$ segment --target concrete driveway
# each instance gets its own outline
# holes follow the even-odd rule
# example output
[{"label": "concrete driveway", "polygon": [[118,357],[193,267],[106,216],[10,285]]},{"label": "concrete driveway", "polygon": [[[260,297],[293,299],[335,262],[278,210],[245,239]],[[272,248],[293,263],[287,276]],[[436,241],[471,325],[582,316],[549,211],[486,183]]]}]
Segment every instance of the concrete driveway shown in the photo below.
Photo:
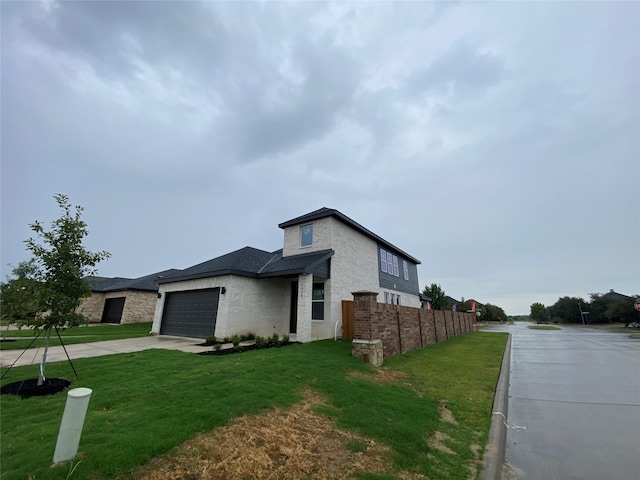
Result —
[{"label": "concrete driveway", "polygon": [[632,330],[627,333],[618,333],[587,326],[561,326],[562,330],[545,331],[528,329],[528,324],[493,326],[486,330],[509,331],[512,335],[511,364],[507,429],[506,466],[502,479],[552,480],[589,479],[627,480],[640,478],[640,339],[630,337]]},{"label": "concrete driveway", "polygon": [[[204,342],[202,339],[166,336],[153,336],[69,345],[65,346],[71,360],[79,358],[90,357],[121,353],[128,353],[157,348],[196,353],[212,349],[212,347],[196,346]],[[11,365],[20,366],[35,364],[40,362],[44,350],[40,349],[30,349],[23,353],[23,350],[4,350],[0,352],[0,366],[7,367]],[[67,357],[61,346],[53,346],[48,349],[47,362],[66,361]]]}]

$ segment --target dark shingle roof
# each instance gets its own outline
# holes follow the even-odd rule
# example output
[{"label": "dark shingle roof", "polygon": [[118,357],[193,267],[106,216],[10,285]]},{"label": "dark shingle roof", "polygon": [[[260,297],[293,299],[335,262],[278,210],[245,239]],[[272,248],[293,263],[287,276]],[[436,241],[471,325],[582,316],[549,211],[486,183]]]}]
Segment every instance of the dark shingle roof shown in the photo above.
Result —
[{"label": "dark shingle roof", "polygon": [[180,271],[175,274],[162,279],[159,283],[168,283],[200,278],[212,277],[230,274],[252,277],[268,277],[292,275],[302,273],[311,273],[313,268],[333,255],[333,250],[326,250],[300,255],[282,257],[282,249],[272,252],[268,252],[248,246],[230,253],[207,261]]},{"label": "dark shingle roof", "polygon": [[358,223],[348,217],[337,210],[324,207],[312,212],[282,223],[277,226],[283,229],[292,226],[298,225],[307,222],[328,217],[333,217],[363,234],[389,249],[401,255],[415,263],[420,265],[420,261],[377,235]]},{"label": "dark shingle roof", "polygon": [[278,276],[302,273],[313,273],[313,268],[329,259],[335,253],[331,249],[298,255],[282,257],[283,250],[282,249],[275,252],[270,262],[263,267],[260,272],[260,276]]},{"label": "dark shingle roof", "polygon": [[180,271],[175,274],[163,279],[160,283],[165,283],[190,279],[232,274],[247,276],[257,277],[260,269],[272,258],[274,254],[248,246],[238,250],[204,262]]},{"label": "dark shingle roof", "polygon": [[627,300],[632,297],[616,292],[612,289],[610,289],[610,291],[606,294],[604,296],[612,298],[616,300]]},{"label": "dark shingle roof", "polygon": [[163,278],[180,271],[176,269],[170,269],[134,279],[119,277],[102,277],[96,276],[84,277],[93,292],[99,292],[103,293],[129,290],[157,292],[159,288],[157,283]]}]

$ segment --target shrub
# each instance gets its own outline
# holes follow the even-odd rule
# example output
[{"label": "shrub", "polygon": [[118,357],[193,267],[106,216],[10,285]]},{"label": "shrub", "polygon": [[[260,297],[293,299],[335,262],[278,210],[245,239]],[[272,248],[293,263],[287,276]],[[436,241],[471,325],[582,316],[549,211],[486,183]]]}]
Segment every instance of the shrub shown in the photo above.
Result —
[{"label": "shrub", "polygon": [[267,339],[261,336],[256,336],[255,339],[255,344],[257,349],[265,348],[267,345]]},{"label": "shrub", "polygon": [[249,332],[240,336],[241,341],[246,341],[253,340],[257,337],[256,336],[253,332]]},{"label": "shrub", "polygon": [[241,340],[240,336],[237,335],[237,334],[232,337],[232,342],[234,347],[238,347]]},{"label": "shrub", "polygon": [[288,335],[283,335],[282,340],[285,345],[289,344],[290,342],[290,336]]},{"label": "shrub", "polygon": [[213,335],[206,337],[205,344],[208,345],[212,345],[216,344],[217,340],[215,336]]},{"label": "shrub", "polygon": [[222,344],[220,343],[215,343],[214,348],[217,351],[221,350],[222,346]]}]

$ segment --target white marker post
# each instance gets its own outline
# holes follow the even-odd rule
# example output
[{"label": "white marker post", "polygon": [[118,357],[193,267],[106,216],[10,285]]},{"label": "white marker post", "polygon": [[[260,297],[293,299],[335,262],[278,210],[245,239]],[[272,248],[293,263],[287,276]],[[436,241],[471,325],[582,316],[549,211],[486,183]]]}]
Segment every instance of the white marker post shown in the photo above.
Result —
[{"label": "white marker post", "polygon": [[68,392],[67,399],[58,436],[55,452],[53,458],[53,463],[65,462],[74,458],[77,452],[84,422],[92,390],[88,388],[75,388]]}]

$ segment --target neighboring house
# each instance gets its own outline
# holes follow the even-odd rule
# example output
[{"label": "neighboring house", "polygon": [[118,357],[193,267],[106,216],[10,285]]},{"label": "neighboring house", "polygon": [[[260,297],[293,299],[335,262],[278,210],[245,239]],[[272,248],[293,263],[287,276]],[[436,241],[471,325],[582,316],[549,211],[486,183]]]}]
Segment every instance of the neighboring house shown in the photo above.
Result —
[{"label": "neighboring house", "polygon": [[133,279],[118,277],[110,278],[94,276],[84,278],[91,287],[91,296],[85,299],[77,311],[88,318],[90,323],[132,323],[149,322],[153,320],[158,296],[158,280],[164,276],[172,274],[179,270],[172,269]]},{"label": "neighboring house", "polygon": [[614,289],[609,289],[611,290],[607,293],[603,295],[603,297],[612,298],[610,299],[617,300],[626,300],[624,301],[631,299],[632,297],[619,293],[614,291]]},{"label": "neighboring house", "polygon": [[201,338],[214,335],[220,338],[250,332],[261,336],[290,335],[291,339],[303,342],[333,337],[341,325],[343,300],[352,300],[352,292],[364,290],[378,292],[378,301],[417,307],[421,306],[417,268],[419,261],[335,209],[322,208],[280,224],[284,232],[283,248],[274,252],[247,247],[180,271],[159,281],[159,297],[152,329],[153,333]]}]

